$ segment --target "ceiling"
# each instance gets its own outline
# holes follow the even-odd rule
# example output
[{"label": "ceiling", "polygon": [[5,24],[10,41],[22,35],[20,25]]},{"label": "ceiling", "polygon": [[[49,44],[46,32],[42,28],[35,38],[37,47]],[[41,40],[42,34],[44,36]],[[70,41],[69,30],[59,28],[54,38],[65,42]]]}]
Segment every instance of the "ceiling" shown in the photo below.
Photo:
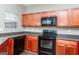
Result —
[{"label": "ceiling", "polygon": [[52,4],[21,4],[25,7],[36,6],[43,6],[50,5],[54,5]]}]

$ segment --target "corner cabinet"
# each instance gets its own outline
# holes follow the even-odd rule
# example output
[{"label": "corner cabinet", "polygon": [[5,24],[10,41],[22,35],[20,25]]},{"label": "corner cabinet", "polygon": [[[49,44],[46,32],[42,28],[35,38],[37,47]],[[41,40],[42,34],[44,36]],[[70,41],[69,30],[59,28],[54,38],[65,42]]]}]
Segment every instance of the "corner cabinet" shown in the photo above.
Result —
[{"label": "corner cabinet", "polygon": [[68,26],[69,26],[69,10],[61,10],[56,12],[57,14],[57,26],[61,27]]}]

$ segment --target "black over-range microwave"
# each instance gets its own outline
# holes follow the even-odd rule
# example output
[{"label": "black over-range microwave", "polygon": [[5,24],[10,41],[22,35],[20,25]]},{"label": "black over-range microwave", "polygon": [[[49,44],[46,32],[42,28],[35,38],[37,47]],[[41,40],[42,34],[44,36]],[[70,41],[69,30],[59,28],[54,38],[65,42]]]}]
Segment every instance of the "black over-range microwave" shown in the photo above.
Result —
[{"label": "black over-range microwave", "polygon": [[44,26],[56,26],[57,24],[57,17],[56,16],[52,16],[50,17],[42,17],[41,20],[41,25]]}]

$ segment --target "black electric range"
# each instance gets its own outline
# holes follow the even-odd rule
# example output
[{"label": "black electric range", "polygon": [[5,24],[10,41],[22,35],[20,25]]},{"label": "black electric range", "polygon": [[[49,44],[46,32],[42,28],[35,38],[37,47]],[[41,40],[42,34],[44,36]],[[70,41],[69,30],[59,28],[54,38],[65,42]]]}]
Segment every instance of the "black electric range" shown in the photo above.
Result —
[{"label": "black electric range", "polygon": [[55,53],[56,47],[56,37],[57,35],[56,30],[43,30],[43,35],[39,36],[39,41],[38,54],[41,55],[55,55],[56,51]]}]

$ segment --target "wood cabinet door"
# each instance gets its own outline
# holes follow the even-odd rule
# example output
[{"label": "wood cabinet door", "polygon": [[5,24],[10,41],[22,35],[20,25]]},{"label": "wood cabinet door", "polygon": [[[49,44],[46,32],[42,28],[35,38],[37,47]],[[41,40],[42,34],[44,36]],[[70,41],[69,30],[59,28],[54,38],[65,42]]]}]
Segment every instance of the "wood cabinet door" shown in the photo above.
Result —
[{"label": "wood cabinet door", "polygon": [[14,46],[14,42],[13,38],[9,38],[11,39],[8,39],[8,44],[7,51],[8,55],[13,55],[14,50],[13,52]]},{"label": "wood cabinet door", "polygon": [[76,49],[78,49],[74,46],[70,45],[68,46],[66,46],[66,55],[77,55]]},{"label": "wood cabinet door", "polygon": [[26,49],[30,51],[31,51],[31,47],[32,43],[31,38],[30,36],[27,36],[26,41]]},{"label": "wood cabinet door", "polygon": [[65,55],[65,44],[63,44],[57,43],[56,46],[56,55]]},{"label": "wood cabinet door", "polygon": [[78,49],[77,42],[70,41],[69,44],[66,45],[66,55],[78,55]]},{"label": "wood cabinet door", "polygon": [[62,11],[57,11],[57,26],[69,26],[69,15],[67,14],[69,14],[68,11],[69,10],[60,10]]},{"label": "wood cabinet door", "polygon": [[2,51],[2,46],[0,46],[0,54]]},{"label": "wood cabinet door", "polygon": [[49,12],[41,12],[41,17],[49,17]]},{"label": "wood cabinet door", "polygon": [[38,37],[32,37],[32,51],[34,52],[38,52]]},{"label": "wood cabinet door", "polygon": [[29,15],[26,14],[22,15],[22,26],[28,26],[29,22],[28,21],[28,16]]},{"label": "wood cabinet door", "polygon": [[49,18],[51,16],[57,16],[56,13],[56,11],[52,11],[48,12],[48,14]]},{"label": "wood cabinet door", "polygon": [[28,14],[28,26],[33,26],[34,24],[34,19],[33,14]]},{"label": "wood cabinet door", "polygon": [[79,8],[75,8],[77,9],[71,9],[71,14],[70,25],[73,26],[79,26]]},{"label": "wood cabinet door", "polygon": [[0,47],[0,52],[7,52],[7,47],[8,41],[4,42]]},{"label": "wood cabinet door", "polygon": [[2,48],[3,52],[7,52],[7,49],[8,41],[7,41],[3,43]]},{"label": "wood cabinet door", "polygon": [[35,13],[34,15],[33,13],[34,19],[34,24],[33,22],[34,26],[41,26],[41,13]]},{"label": "wood cabinet door", "polygon": [[0,47],[0,53],[4,52],[4,48],[2,44]]}]

